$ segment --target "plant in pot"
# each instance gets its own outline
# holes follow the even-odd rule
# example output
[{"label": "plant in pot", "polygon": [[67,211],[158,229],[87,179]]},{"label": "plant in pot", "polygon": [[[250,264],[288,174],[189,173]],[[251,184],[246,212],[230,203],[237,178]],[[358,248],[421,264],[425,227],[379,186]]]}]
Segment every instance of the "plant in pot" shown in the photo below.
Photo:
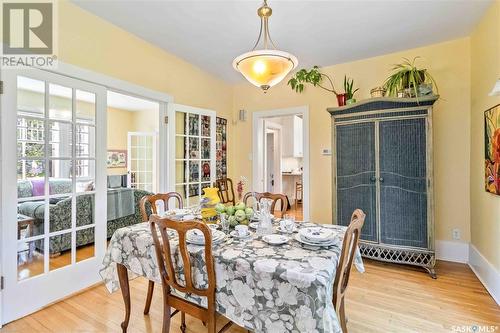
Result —
[{"label": "plant in pot", "polygon": [[420,69],[415,66],[415,61],[420,57],[416,57],[411,61],[405,57],[402,63],[394,65],[392,75],[387,78],[384,84],[384,87],[387,92],[387,96],[404,97],[413,97],[418,98],[419,96],[432,95],[433,93],[433,87],[435,87],[437,92],[437,85],[434,79],[426,69]]},{"label": "plant in pot", "polygon": [[354,94],[360,89],[358,88],[357,88],[354,90],[353,91],[354,81],[352,78],[347,78],[345,75],[344,77],[344,88],[346,96],[346,104],[352,104],[356,103],[356,99],[354,98]]},{"label": "plant in pot", "polygon": [[[302,93],[304,89],[304,84],[311,84],[316,87],[320,88],[336,95],[337,101],[339,106],[342,106],[346,104],[347,97],[347,93],[337,93],[334,86],[332,78],[328,75],[320,72],[319,66],[314,66],[309,70],[305,69],[301,69],[295,73],[292,77],[288,82],[288,85],[290,85],[292,90],[294,90],[298,93]],[[324,85],[325,79],[327,86]]]}]

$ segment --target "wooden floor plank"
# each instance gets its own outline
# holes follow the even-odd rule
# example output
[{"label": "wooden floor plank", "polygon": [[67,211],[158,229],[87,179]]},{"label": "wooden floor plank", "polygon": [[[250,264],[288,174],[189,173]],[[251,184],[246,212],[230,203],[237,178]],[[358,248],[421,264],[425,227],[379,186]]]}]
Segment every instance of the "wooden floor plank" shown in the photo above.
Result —
[{"label": "wooden floor plank", "polygon": [[[444,262],[438,262],[437,269],[438,279],[432,280],[428,274],[417,268],[382,263],[365,260],[366,273],[353,272],[347,294],[346,306],[349,333],[401,333],[452,332],[452,326],[487,325],[500,326],[500,309],[467,265]],[[121,332],[120,324],[123,319],[123,304],[120,292],[109,294],[102,284],[90,289],[9,324],[0,329],[0,333],[39,332]],[[147,281],[141,278],[131,280],[132,310],[128,332],[148,333],[160,331],[162,316],[161,286],[156,286],[149,317],[142,314],[147,288]],[[187,316],[187,332],[194,333],[207,332],[199,320]],[[180,318],[177,314],[172,320],[171,333],[180,333]],[[233,333],[243,333],[247,331],[237,326],[232,326],[228,332]],[[218,321],[218,328],[222,327],[226,321],[222,316]]]}]

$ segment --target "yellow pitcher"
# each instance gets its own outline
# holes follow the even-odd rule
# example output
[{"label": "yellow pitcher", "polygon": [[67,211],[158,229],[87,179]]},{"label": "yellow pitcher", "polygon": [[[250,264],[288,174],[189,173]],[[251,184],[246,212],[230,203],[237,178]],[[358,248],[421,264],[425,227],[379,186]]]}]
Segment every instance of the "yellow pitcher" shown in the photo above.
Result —
[{"label": "yellow pitcher", "polygon": [[209,199],[209,200],[201,210],[201,214],[203,219],[209,219],[215,217],[217,214],[215,207],[220,201],[218,194],[219,189],[215,187],[208,187],[203,189],[204,193],[203,197]]}]

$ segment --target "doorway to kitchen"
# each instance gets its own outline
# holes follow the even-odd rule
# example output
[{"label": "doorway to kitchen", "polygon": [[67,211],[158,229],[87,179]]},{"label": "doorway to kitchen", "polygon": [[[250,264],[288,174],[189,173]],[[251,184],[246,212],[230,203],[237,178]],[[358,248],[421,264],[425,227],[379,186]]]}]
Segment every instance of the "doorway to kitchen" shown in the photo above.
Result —
[{"label": "doorway to kitchen", "polygon": [[283,193],[287,198],[287,214],[295,215],[297,220],[308,220],[309,214],[309,130],[308,107],[296,107],[292,108],[253,112],[253,182],[255,190],[260,192]]}]

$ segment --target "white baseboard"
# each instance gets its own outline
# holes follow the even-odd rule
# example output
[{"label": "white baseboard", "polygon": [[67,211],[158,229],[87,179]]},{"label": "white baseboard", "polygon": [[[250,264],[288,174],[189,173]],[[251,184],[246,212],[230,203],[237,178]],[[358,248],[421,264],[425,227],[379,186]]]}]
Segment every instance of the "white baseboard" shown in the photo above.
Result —
[{"label": "white baseboard", "polygon": [[469,265],[472,270],[493,298],[498,305],[500,305],[500,272],[480,253],[474,245],[470,244],[469,257]]},{"label": "white baseboard", "polygon": [[441,240],[436,240],[435,244],[436,254],[436,259],[441,260],[462,263],[467,263],[469,260],[469,243],[451,241]]}]

